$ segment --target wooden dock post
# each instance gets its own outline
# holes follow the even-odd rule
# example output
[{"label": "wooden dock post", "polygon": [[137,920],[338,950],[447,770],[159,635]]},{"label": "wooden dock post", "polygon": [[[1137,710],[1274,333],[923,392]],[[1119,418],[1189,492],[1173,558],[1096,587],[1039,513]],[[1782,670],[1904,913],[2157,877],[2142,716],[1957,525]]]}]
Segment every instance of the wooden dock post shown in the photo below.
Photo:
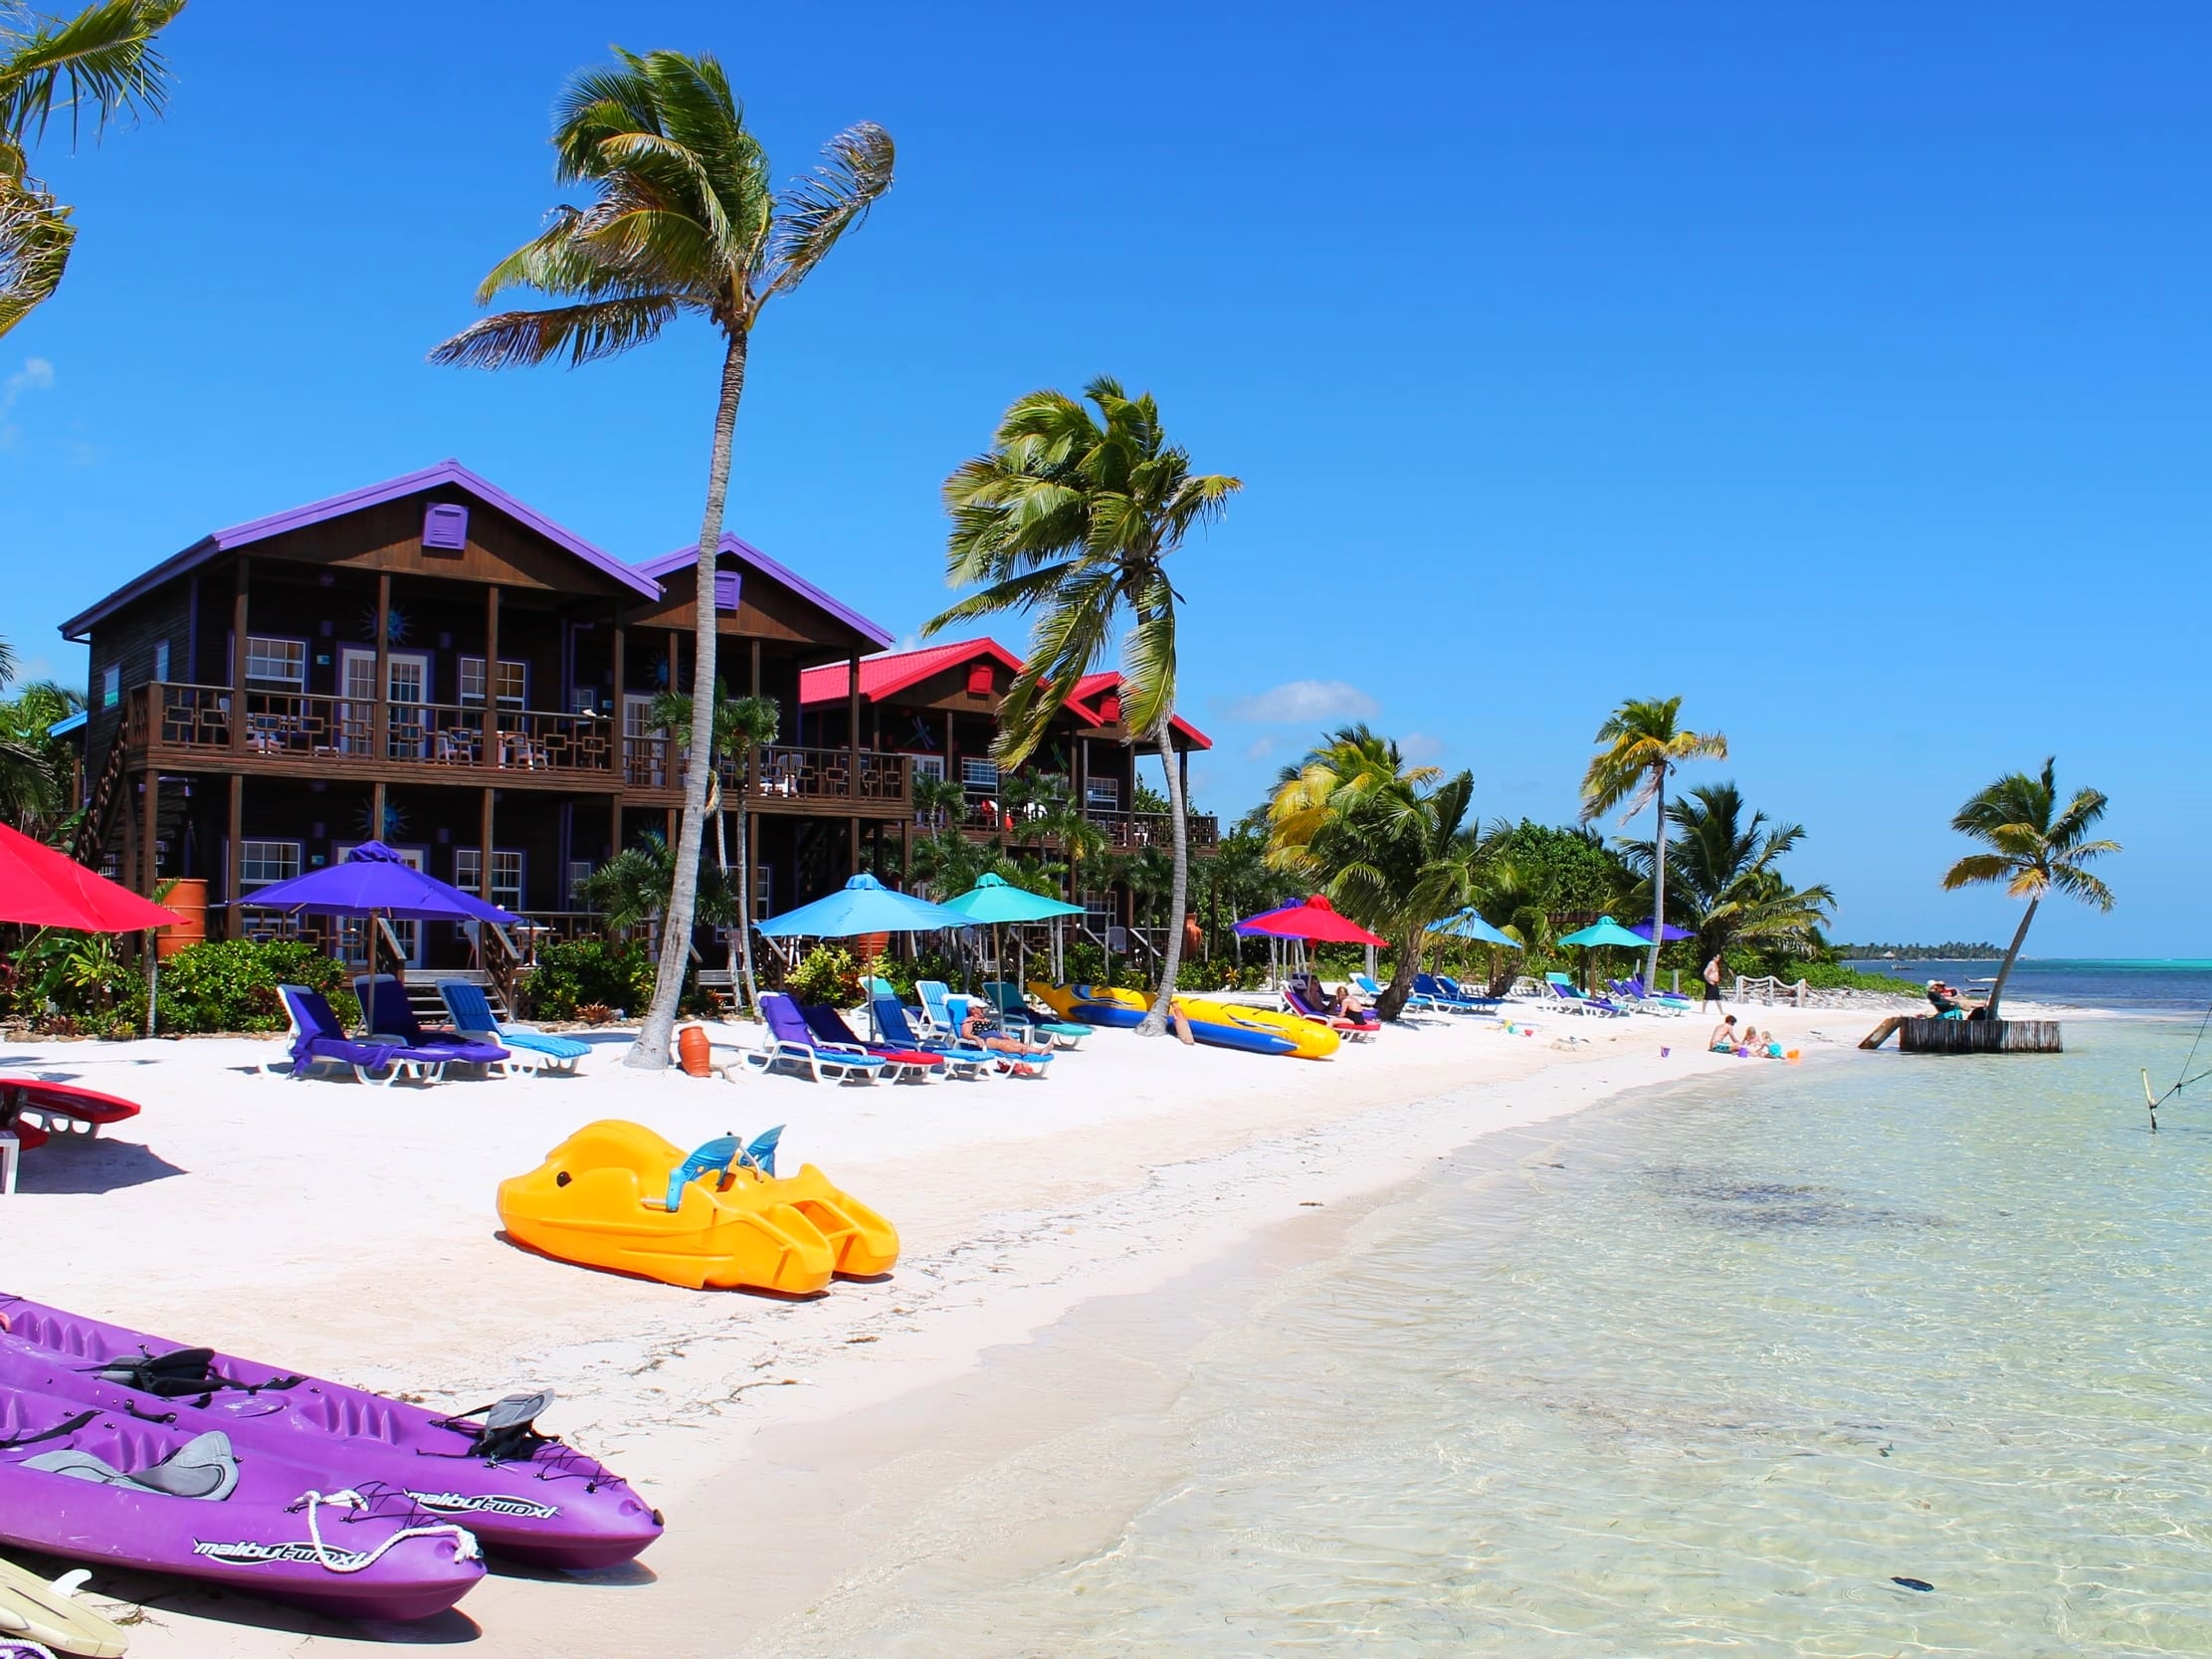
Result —
[{"label": "wooden dock post", "polygon": [[1926,1017],[1905,1019],[1897,1025],[1902,1050],[1909,1054],[2062,1053],[2063,1047],[2060,1022],[2052,1020],[1952,1020]]}]

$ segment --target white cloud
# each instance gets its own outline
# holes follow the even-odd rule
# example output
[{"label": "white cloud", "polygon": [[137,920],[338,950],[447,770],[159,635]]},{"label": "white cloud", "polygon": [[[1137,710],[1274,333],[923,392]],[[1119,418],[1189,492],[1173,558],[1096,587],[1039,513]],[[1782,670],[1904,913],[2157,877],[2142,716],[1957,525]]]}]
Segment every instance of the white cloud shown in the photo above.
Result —
[{"label": "white cloud", "polygon": [[1252,741],[1244,751],[1244,759],[1249,762],[1260,762],[1266,760],[1277,746],[1277,740],[1271,735],[1263,734]]},{"label": "white cloud", "polygon": [[1432,762],[1442,757],[1446,746],[1441,738],[1424,732],[1414,731],[1405,734],[1399,741],[1401,753],[1409,760],[1423,763]]},{"label": "white cloud", "polygon": [[55,370],[50,360],[35,356],[26,359],[22,367],[0,382],[0,448],[10,447],[17,436],[17,429],[5,419],[26,392],[50,390],[55,382]]},{"label": "white cloud", "polygon": [[1281,685],[1259,695],[1237,701],[1229,711],[1234,720],[1272,724],[1306,723],[1335,719],[1369,720],[1380,713],[1380,705],[1369,695],[1346,682],[1329,680],[1298,680]]}]

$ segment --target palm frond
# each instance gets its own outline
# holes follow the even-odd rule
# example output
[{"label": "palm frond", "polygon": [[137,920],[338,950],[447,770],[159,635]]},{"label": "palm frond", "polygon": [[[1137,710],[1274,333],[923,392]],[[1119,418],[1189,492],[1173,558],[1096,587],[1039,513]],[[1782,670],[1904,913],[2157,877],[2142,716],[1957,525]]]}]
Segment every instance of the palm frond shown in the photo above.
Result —
[{"label": "palm frond", "polygon": [[657,295],[502,313],[481,320],[433,348],[429,359],[438,364],[494,369],[534,365],[565,354],[573,367],[614,355],[655,338],[680,310],[676,296]]},{"label": "palm frond", "polygon": [[19,34],[0,59],[0,132],[19,136],[44,134],[60,96],[69,115],[74,143],[89,112],[96,135],[112,119],[162,111],[172,80],[156,42],[159,32],[182,11],[186,0],[101,0],[67,20],[43,20],[27,34]]},{"label": "palm frond", "polygon": [[768,258],[766,294],[788,292],[801,284],[846,232],[858,226],[893,184],[896,149],[889,132],[873,122],[861,122],[834,136],[824,147],[823,160],[809,176],[794,181],[778,199]]},{"label": "palm frond", "polygon": [[5,336],[36,308],[55,293],[65,273],[76,236],[69,207],[60,204],[36,179],[0,175],[0,336]]}]

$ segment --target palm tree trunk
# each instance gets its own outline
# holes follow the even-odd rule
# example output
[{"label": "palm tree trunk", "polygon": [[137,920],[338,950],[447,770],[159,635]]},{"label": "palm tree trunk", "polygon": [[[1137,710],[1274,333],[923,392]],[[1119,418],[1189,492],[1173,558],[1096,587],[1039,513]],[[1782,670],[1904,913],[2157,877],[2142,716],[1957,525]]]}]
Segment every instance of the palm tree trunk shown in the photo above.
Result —
[{"label": "palm tree trunk", "polygon": [[1162,961],[1160,990],[1153,1005],[1138,1028],[1141,1034],[1157,1035],[1165,1030],[1179,971],[1182,942],[1181,921],[1186,906],[1189,876],[1186,807],[1172,741],[1172,714],[1163,715],[1156,738],[1163,763],[1169,800],[1173,854],[1167,942]]},{"label": "palm tree trunk", "polygon": [[1644,984],[1647,991],[1656,992],[1659,957],[1664,933],[1667,827],[1663,769],[1658,774],[1655,802],[1658,818],[1655,842],[1653,933],[1648,952]]},{"label": "palm tree trunk", "polygon": [[1385,987],[1375,1006],[1377,1017],[1385,1021],[1396,1021],[1414,989],[1416,979],[1422,968],[1422,951],[1426,936],[1417,929],[1409,937],[1397,941],[1394,951],[1395,965],[1392,979]]},{"label": "palm tree trunk", "polygon": [[2002,995],[2041,900],[2033,899],[2029,904],[2002,962],[1999,973],[1988,1000],[1986,1017],[1993,1020],[1998,1017]]},{"label": "palm tree trunk", "polygon": [[[737,926],[744,997],[748,1008],[756,1008],[758,1004],[753,954],[750,938],[750,891],[748,807],[741,791],[737,812],[738,862]],[[749,777],[751,757],[748,749],[745,774]]]},{"label": "palm tree trunk", "polygon": [[670,900],[662,939],[654,994],[643,1027],[624,1064],[657,1071],[669,1066],[674,1022],[688,966],[713,737],[714,709],[711,695],[717,635],[713,580],[724,513],[734,430],[744,382],[747,340],[743,331],[732,331],[727,339],[711,453],[707,493],[699,544],[695,602],[695,641],[691,746]]}]

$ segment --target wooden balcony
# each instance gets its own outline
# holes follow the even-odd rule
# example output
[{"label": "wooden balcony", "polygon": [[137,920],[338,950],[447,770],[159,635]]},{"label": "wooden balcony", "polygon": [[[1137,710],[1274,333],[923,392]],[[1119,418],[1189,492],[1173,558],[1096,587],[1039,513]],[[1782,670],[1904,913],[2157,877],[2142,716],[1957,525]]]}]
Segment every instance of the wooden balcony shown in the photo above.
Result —
[{"label": "wooden balcony", "polygon": [[[248,690],[244,697],[244,731],[233,732],[234,693],[228,688],[153,682],[126,692],[120,737],[131,763],[155,767],[420,783],[449,782],[624,794],[642,805],[678,805],[685,781],[681,752],[672,769],[667,738],[620,738],[609,717],[501,707],[490,719],[484,708],[406,703],[377,704],[321,695]],[[828,749],[778,746],[762,750],[750,803],[768,811],[903,818],[909,808],[910,766],[905,756],[864,750]],[[736,768],[723,768],[724,787],[738,787]]]},{"label": "wooden balcony", "polygon": [[[1084,816],[1105,834],[1107,850],[1124,853],[1149,848],[1172,852],[1172,824],[1168,814],[1109,810],[1087,806]],[[1052,834],[1024,834],[1020,817],[992,801],[970,798],[958,827],[974,838],[996,840],[1009,846],[1036,845],[1048,850],[1059,850],[1063,838]],[[1213,850],[1219,843],[1218,818],[1212,814],[1190,814],[1187,821],[1189,851],[1195,854]]]}]

